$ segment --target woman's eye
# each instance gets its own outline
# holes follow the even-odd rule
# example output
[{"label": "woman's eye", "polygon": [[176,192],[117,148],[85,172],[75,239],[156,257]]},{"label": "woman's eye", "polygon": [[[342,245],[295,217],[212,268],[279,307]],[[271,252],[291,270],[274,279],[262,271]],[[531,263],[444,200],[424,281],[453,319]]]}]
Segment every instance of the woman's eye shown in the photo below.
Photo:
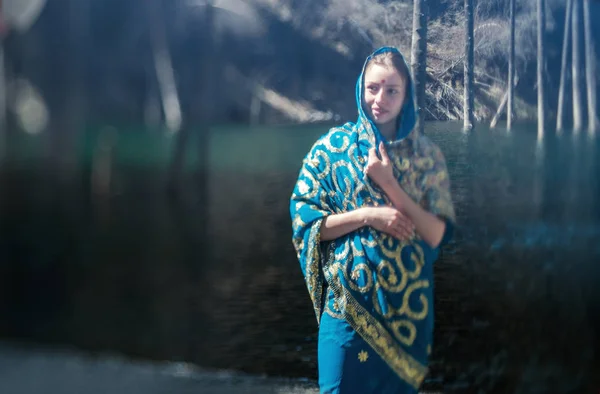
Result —
[{"label": "woman's eye", "polygon": [[373,86],[369,86],[371,87],[368,87],[368,90],[373,93],[377,91],[377,88]]},{"label": "woman's eye", "polygon": [[398,90],[394,89],[389,89],[388,92],[390,95],[394,95],[398,93]]}]

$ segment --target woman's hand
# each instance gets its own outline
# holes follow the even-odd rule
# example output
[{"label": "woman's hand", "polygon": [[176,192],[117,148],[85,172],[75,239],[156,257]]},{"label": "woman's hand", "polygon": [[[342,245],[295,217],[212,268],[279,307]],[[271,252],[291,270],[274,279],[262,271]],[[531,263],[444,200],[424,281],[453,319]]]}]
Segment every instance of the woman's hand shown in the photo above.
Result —
[{"label": "woman's hand", "polygon": [[393,169],[393,165],[387,154],[383,142],[380,142],[379,149],[382,158],[380,160],[377,156],[375,148],[369,150],[367,166],[365,168],[366,173],[373,182],[383,189],[397,181],[394,176]]},{"label": "woman's hand", "polygon": [[364,208],[365,212],[365,224],[374,228],[379,231],[383,232],[400,240],[409,240],[413,238],[415,234],[415,229],[413,223],[403,214],[396,208],[388,206],[380,206],[378,207],[372,207]]}]

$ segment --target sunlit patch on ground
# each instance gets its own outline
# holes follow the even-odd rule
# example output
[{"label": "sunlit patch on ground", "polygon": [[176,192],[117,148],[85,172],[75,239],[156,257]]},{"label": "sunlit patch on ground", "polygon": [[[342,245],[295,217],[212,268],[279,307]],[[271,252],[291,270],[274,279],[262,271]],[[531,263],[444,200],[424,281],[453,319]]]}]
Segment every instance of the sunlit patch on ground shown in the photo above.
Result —
[{"label": "sunlit patch on ground", "polygon": [[209,371],[184,363],[167,363],[140,362],[113,355],[102,355],[92,356],[73,351],[16,346],[4,343],[0,345],[0,393],[39,394],[47,393],[78,394],[82,393],[143,394],[181,394],[194,393],[229,394],[241,393],[306,394],[319,393],[315,383],[308,380],[298,380],[269,378],[226,371]]}]

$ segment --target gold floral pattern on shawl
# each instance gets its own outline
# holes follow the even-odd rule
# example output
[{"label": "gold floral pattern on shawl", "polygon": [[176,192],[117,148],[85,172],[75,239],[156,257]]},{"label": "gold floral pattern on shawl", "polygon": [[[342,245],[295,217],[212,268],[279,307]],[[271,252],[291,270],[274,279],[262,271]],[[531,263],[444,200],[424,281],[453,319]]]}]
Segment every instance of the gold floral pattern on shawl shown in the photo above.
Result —
[{"label": "gold floral pattern on shawl", "polygon": [[423,365],[410,356],[393,338],[388,331],[376,320],[342,287],[341,289],[345,294],[347,301],[345,307],[345,316],[351,325],[382,359],[384,359],[397,374],[404,380],[412,386],[416,388],[420,387],[428,371],[427,367]]},{"label": "gold floral pattern on shawl", "polygon": [[[388,205],[385,195],[364,176],[365,157],[360,155],[357,146],[373,146],[374,140],[368,126],[360,125],[333,129],[316,143],[304,162],[295,191],[305,196],[293,195],[292,200],[296,211],[308,215],[310,219],[293,218],[294,245],[305,266],[305,280],[319,322],[322,311],[338,318],[345,318],[354,329],[390,366],[401,378],[418,389],[427,372],[427,368],[407,351],[417,342],[423,349],[417,354],[427,354],[430,344],[417,339],[420,334],[416,326],[431,314],[431,301],[427,296],[431,291],[430,278],[423,274],[425,257],[418,238],[410,242],[400,242],[371,228],[364,228],[326,244],[328,251],[322,251],[319,234],[322,221],[329,214],[345,212],[366,205]],[[387,149],[400,185],[409,196],[433,213],[454,221],[454,209],[450,198],[449,181],[445,162],[440,150],[424,136],[413,133],[400,142],[388,145]],[[327,285],[332,294],[328,302],[324,302],[323,288]],[[311,209],[304,207],[304,203],[312,205]]]}]

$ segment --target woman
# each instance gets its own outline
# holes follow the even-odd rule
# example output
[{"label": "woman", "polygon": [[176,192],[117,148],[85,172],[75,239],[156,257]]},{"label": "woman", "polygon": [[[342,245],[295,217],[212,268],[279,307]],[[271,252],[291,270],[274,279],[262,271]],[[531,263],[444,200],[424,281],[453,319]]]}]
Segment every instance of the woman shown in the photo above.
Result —
[{"label": "woman", "polygon": [[417,116],[414,104],[413,83],[402,54],[396,48],[382,47],[368,57],[356,85],[356,96],[359,115],[357,122],[334,128],[318,139],[304,159],[291,199],[290,209],[293,225],[293,240],[319,325],[318,359],[319,383],[322,393],[416,393],[426,375],[433,334],[433,265],[441,248],[450,238],[455,218],[445,161],[440,149],[426,137],[413,131]]}]

